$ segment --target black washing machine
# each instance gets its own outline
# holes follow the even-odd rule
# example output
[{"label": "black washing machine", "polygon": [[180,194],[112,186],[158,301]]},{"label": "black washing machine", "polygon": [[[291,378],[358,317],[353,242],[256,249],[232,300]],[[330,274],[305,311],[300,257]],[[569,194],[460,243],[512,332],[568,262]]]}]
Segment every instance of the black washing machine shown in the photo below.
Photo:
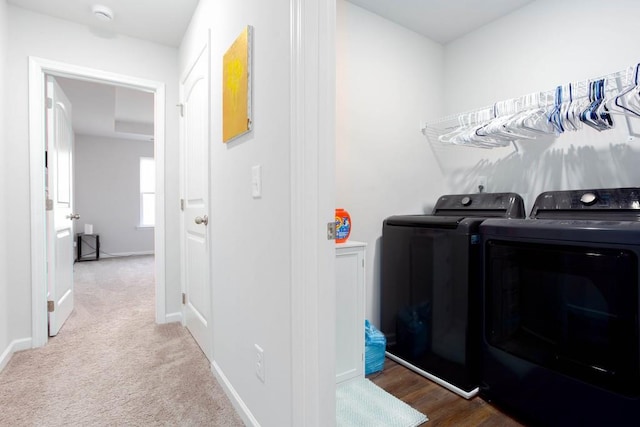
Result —
[{"label": "black washing machine", "polygon": [[386,336],[388,357],[466,398],[471,398],[478,392],[481,330],[481,249],[478,227],[486,218],[525,218],[523,199],[516,193],[479,193],[475,194],[446,195],[439,198],[431,215],[390,216],[383,222],[382,249],[381,303],[381,330]]},{"label": "black washing machine", "polygon": [[486,399],[513,412],[530,425],[561,426],[610,426],[637,425],[640,412],[640,324],[639,316],[640,236],[640,188],[623,188],[546,192],[537,197],[529,219],[504,222],[489,219],[479,226],[484,250],[484,319],[482,348],[483,362],[480,394]]}]

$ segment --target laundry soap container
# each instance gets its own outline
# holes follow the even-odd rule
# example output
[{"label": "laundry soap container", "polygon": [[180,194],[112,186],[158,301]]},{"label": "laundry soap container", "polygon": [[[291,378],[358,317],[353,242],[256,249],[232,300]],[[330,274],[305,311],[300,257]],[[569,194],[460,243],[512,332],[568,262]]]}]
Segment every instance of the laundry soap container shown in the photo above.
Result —
[{"label": "laundry soap container", "polygon": [[336,233],[336,243],[342,243],[346,242],[349,236],[351,229],[351,218],[349,214],[346,210],[338,207],[335,211]]},{"label": "laundry soap container", "polygon": [[386,339],[385,335],[367,320],[365,320],[365,375],[377,372],[382,371],[384,367],[386,344]]}]

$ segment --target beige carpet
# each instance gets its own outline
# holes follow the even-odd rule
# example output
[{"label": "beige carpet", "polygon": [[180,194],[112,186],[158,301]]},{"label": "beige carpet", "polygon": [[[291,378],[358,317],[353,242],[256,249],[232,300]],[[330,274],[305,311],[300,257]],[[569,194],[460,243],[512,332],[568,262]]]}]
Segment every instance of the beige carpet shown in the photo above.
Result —
[{"label": "beige carpet", "polygon": [[56,337],[50,339],[46,347],[16,353],[0,376],[0,426],[145,426],[160,425],[183,426],[243,426],[242,422],[211,372],[208,362],[186,329],[179,324],[155,325],[154,303],[153,256],[138,257],[117,258],[75,263],[75,310]]}]

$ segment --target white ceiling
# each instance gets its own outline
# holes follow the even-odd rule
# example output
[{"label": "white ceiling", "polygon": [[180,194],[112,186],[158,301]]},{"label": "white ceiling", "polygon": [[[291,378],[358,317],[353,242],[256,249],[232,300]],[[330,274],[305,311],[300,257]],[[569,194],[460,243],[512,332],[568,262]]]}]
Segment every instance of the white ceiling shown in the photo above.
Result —
[{"label": "white ceiling", "polygon": [[[7,0],[11,4],[37,12],[87,25],[92,29],[101,33],[109,32],[127,35],[171,46],[178,47],[199,0]],[[347,0],[352,3],[388,19],[440,43],[445,44],[525,5],[534,0]],[[112,22],[102,22],[93,17],[92,8],[93,4],[101,4],[110,8],[115,14]]]},{"label": "white ceiling", "polygon": [[153,135],[154,113],[154,94],[116,86],[59,77],[55,77],[72,105],[72,118],[74,133],[81,135],[89,135],[114,138],[152,141]]},{"label": "white ceiling", "polygon": [[346,0],[352,3],[425,36],[443,45],[479,28],[533,1],[534,0]]},{"label": "white ceiling", "polygon": [[[178,48],[199,0],[7,0],[13,5],[36,12],[88,26],[91,31],[101,36],[108,36],[116,33],[138,38]],[[72,116],[73,126],[75,134],[151,141],[153,137],[153,111],[154,99],[153,94],[119,87],[57,77],[59,83],[72,104]],[[106,6],[112,10],[114,17],[112,22],[103,22],[93,16],[92,7],[95,3]]]},{"label": "white ceiling", "polygon": [[[6,0],[13,5],[40,13],[86,25],[93,32],[102,36],[118,33],[178,48],[199,0]],[[361,7],[419,33],[437,42],[445,44],[525,5],[532,0],[346,0]],[[69,97],[74,109],[74,131],[80,134],[149,140],[152,135],[153,119],[153,95],[121,88],[93,83],[61,79],[61,85]],[[113,10],[114,18],[111,22],[103,22],[95,18],[92,11],[93,4],[101,4]]]},{"label": "white ceiling", "polygon": [[[174,47],[178,47],[199,0],[8,0],[8,3],[33,11],[82,24],[89,26],[93,30],[101,34],[116,33],[152,41]],[[93,4],[100,4],[108,7],[113,11],[114,19],[110,22],[102,22],[94,17],[92,10]]]}]

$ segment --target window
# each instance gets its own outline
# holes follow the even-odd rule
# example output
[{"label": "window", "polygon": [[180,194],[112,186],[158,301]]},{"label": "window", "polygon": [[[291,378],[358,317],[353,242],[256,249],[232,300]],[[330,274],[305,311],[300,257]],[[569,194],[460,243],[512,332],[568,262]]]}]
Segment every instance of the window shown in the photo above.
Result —
[{"label": "window", "polygon": [[140,157],[140,226],[145,227],[153,227],[155,224],[155,162],[154,158],[148,157]]}]

